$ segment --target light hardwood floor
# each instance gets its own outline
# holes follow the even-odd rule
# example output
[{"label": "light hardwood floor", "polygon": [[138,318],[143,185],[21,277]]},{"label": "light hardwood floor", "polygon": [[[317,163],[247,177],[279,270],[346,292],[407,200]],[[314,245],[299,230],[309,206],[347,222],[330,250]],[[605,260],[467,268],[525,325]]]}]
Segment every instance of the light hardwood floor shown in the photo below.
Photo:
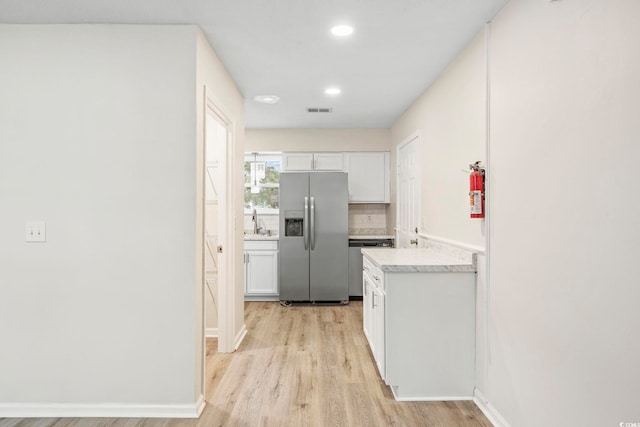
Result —
[{"label": "light hardwood floor", "polygon": [[160,427],[269,426],[315,427],[336,426],[435,426],[452,427],[492,426],[473,402],[396,402],[387,386],[381,381],[362,331],[362,302],[357,301],[345,306],[305,306],[281,307],[278,302],[247,302],[245,306],[248,334],[236,353],[230,354],[217,354],[215,340],[207,340],[207,406],[198,420],[156,419],[61,418],[53,419],[0,419],[0,427],[140,427],[145,426]]}]

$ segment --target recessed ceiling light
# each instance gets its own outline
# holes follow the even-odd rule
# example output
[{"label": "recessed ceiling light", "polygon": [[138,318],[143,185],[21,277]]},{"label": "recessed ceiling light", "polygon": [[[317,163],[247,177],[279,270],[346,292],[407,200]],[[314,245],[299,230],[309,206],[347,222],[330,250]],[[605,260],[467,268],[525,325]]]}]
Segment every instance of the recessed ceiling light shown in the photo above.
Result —
[{"label": "recessed ceiling light", "polygon": [[346,25],[338,25],[331,28],[331,33],[337,36],[347,36],[352,34],[354,30],[352,26]]},{"label": "recessed ceiling light", "polygon": [[330,95],[337,95],[341,93],[341,89],[340,89],[336,87],[330,87],[325,90],[325,94]]},{"label": "recessed ceiling light", "polygon": [[256,96],[253,98],[255,102],[266,104],[274,104],[278,102],[280,98],[278,97],[280,96],[272,95],[258,95],[260,96]]}]

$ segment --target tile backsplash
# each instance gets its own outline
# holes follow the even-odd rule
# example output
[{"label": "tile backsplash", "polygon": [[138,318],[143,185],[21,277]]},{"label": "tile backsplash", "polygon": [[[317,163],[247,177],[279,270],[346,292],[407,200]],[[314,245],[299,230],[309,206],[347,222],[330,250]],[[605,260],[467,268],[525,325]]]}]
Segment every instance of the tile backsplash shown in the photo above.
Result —
[{"label": "tile backsplash", "polygon": [[383,235],[388,234],[386,215],[387,204],[349,204],[349,235]]},{"label": "tile backsplash", "polygon": [[[348,213],[349,227],[349,235],[384,235],[388,234],[387,225],[386,209],[387,205],[383,204],[350,204]],[[278,234],[279,224],[279,218],[278,214],[260,214],[258,217],[258,225],[264,230],[271,230],[272,234]],[[244,228],[245,232],[253,232],[253,227],[252,216],[249,214],[244,214]]]}]

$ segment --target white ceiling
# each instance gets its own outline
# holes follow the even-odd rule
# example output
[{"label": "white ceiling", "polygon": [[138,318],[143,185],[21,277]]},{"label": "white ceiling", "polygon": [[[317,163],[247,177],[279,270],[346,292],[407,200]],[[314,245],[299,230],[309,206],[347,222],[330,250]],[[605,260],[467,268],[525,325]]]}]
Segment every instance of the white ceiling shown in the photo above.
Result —
[{"label": "white ceiling", "polygon": [[[53,0],[0,0],[0,23],[129,23],[152,24],[198,24],[246,97],[246,125],[250,128],[388,128],[508,0]],[[330,34],[330,26],[347,22],[355,27],[354,35],[340,39]],[[253,96],[273,93],[282,99],[276,105],[265,105],[254,102]],[[341,87],[342,95],[332,97],[324,94],[324,89],[331,85]],[[306,107],[333,107],[332,113],[306,113]]]}]

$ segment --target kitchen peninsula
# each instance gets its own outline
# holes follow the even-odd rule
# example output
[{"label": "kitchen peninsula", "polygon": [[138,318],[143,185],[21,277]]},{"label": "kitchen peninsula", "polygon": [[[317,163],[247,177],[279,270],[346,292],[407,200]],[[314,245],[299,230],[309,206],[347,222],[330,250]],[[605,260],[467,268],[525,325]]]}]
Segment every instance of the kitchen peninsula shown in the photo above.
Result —
[{"label": "kitchen peninsula", "polygon": [[472,400],[475,380],[475,310],[476,254],[471,252],[432,242],[428,242],[425,248],[415,249],[363,249],[363,328],[382,379],[390,386],[397,400]]}]

